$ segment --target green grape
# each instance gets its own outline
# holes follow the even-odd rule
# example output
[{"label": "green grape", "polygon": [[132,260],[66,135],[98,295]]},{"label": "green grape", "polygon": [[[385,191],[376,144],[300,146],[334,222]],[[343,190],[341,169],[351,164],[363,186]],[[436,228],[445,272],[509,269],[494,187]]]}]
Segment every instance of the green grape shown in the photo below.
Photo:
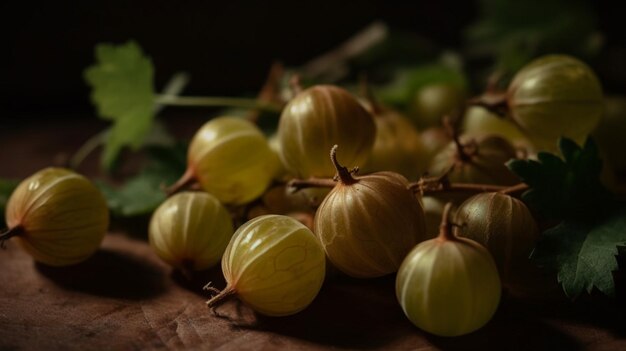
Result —
[{"label": "green grape", "polygon": [[499,193],[481,193],[473,196],[465,201],[456,212],[456,223],[462,226],[456,231],[458,235],[474,240],[487,248],[492,255],[500,273],[501,280],[506,283],[515,279],[516,271],[526,263],[533,247],[539,236],[539,231],[536,223],[529,210],[523,202],[508,195]]},{"label": "green grape", "polygon": [[379,171],[390,171],[398,173],[409,179],[416,179],[426,171],[427,166],[425,158],[425,151],[421,141],[419,133],[408,119],[402,115],[392,110],[384,110],[375,114],[376,130],[376,137],[371,155],[361,170],[364,174]]},{"label": "green grape", "polygon": [[213,308],[226,297],[235,294],[245,303],[260,313],[271,316],[282,316],[294,314],[306,308],[313,300],[321,288],[325,274],[325,259],[324,252],[319,242],[311,230],[293,218],[280,215],[266,215],[252,219],[240,227],[233,236],[222,258],[222,268],[227,284],[226,288],[206,303]]},{"label": "green grape", "polygon": [[197,271],[207,269],[215,265],[221,258],[223,253],[233,234],[233,223],[230,215],[217,198],[207,193],[199,192],[182,192],[169,198],[157,208],[151,219],[149,227],[149,243],[159,257],[171,265],[183,271]]},{"label": "green grape", "polygon": [[278,166],[278,161],[261,131],[252,123],[244,119],[233,117],[219,117],[208,122],[198,130],[192,140],[188,150],[188,165],[186,173],[172,188],[177,189],[185,185],[192,180],[197,180],[204,190],[217,197],[222,203],[238,205],[247,203],[261,195],[266,189],[277,172]]},{"label": "green grape", "polygon": [[378,277],[395,272],[408,252],[418,243],[425,239],[424,214],[421,206],[408,186],[408,181],[402,175],[391,172],[380,172],[353,178],[345,167],[340,166],[335,157],[336,145],[331,153],[331,157],[339,175],[339,181],[317,210],[314,227],[328,258],[337,269],[350,276],[360,278]]},{"label": "green grape", "polygon": [[543,149],[552,150],[556,148],[558,138],[567,137],[582,142],[589,133],[591,133],[600,120],[604,108],[602,88],[598,79],[594,73],[587,65],[575,58],[564,55],[549,55],[537,59],[528,64],[517,73],[510,84],[507,91],[507,102],[512,118],[519,127],[527,133],[538,147]]},{"label": "green grape", "polygon": [[60,168],[46,168],[23,180],[9,198],[6,209],[6,219],[9,230],[0,236],[0,242],[12,237],[37,261],[52,266],[65,266],[75,264],[87,259],[98,249],[108,227],[109,217],[106,201],[98,189],[86,178],[69,170]]},{"label": "green grape", "polygon": [[406,316],[418,327],[432,334],[443,336],[457,336],[470,333],[482,327],[491,319],[499,304],[501,289],[497,268],[489,252],[481,245],[470,239],[456,237],[451,233],[447,219],[451,203],[445,207],[440,233],[437,238],[425,241],[416,246],[403,261],[396,278],[396,296]]},{"label": "green grape", "polygon": [[350,93],[341,88],[328,85],[318,85],[303,91],[296,96],[287,104],[281,116],[278,128],[278,136],[280,143],[280,156],[283,163],[290,173],[300,178],[314,177],[333,177],[335,170],[328,161],[327,151],[334,145],[341,142],[344,151],[341,159],[342,163],[352,166],[362,165],[370,154],[375,138],[376,127],[372,116]]}]

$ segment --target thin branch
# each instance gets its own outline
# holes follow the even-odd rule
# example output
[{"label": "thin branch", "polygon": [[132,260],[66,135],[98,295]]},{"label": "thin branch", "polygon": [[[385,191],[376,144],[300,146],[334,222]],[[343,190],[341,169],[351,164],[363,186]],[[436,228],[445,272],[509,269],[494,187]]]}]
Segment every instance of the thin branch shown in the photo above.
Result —
[{"label": "thin branch", "polygon": [[506,186],[487,184],[463,183],[452,183],[435,178],[423,178],[416,182],[412,183],[408,186],[413,192],[428,195],[437,193],[456,192],[473,192],[477,193],[486,192],[500,192],[504,194],[512,194],[526,190],[530,187],[525,183],[520,183],[513,186]]},{"label": "thin branch", "polygon": [[104,130],[99,132],[88,139],[71,157],[68,165],[70,169],[77,170],[84,160],[96,149],[105,142],[107,138],[110,131],[110,127]]},{"label": "thin branch", "polygon": [[[174,74],[170,80],[166,84],[162,91],[161,95],[166,96],[176,96],[180,95],[189,82],[191,77],[185,72],[179,72]],[[154,107],[154,115],[158,114],[166,105],[156,103]]]},{"label": "thin branch", "polygon": [[[280,83],[284,73],[284,66],[279,62],[274,62],[271,66],[266,80],[257,96],[257,100],[261,102],[271,103],[283,106],[285,102],[281,100],[280,91]],[[256,124],[262,112],[258,110],[251,110],[247,117],[248,120]]]},{"label": "thin branch", "polygon": [[498,192],[509,195],[516,193],[525,191],[529,189],[530,188],[528,184],[524,183],[519,183],[519,184],[512,186],[509,187]]},{"label": "thin branch", "polygon": [[294,193],[303,189],[310,188],[333,188],[337,183],[336,181],[330,178],[310,178],[308,179],[292,179],[287,183],[287,187]]},{"label": "thin branch", "polygon": [[320,56],[306,63],[299,71],[309,78],[324,78],[323,81],[330,82],[336,81],[342,78],[347,72],[346,65],[346,61],[364,52],[387,38],[389,32],[387,26],[381,22],[374,22],[352,37],[335,49]]}]

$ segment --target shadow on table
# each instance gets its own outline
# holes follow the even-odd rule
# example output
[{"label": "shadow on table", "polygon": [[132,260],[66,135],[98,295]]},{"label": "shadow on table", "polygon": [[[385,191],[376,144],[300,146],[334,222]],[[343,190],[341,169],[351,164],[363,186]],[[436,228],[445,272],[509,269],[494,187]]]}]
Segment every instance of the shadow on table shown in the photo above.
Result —
[{"label": "shadow on table", "polygon": [[437,348],[445,350],[548,350],[563,350],[574,351],[581,350],[585,347],[572,335],[566,333],[553,325],[547,323],[537,316],[534,311],[530,311],[514,302],[502,301],[498,311],[492,320],[482,328],[472,333],[456,337],[442,337],[424,333],[424,337]]},{"label": "shadow on table", "polygon": [[80,291],[95,295],[118,298],[135,299],[143,299],[155,296],[164,292],[164,275],[158,268],[132,256],[100,248],[90,259],[76,265],[65,267],[53,267],[42,264],[36,262],[36,268],[40,273],[64,288]]},{"label": "shadow on table", "polygon": [[293,337],[328,346],[363,349],[379,348],[393,344],[396,340],[406,334],[407,324],[401,311],[395,300],[392,277],[369,280],[355,280],[343,278],[335,281],[327,282],[311,305],[301,312],[291,316],[283,317],[267,317],[256,313],[253,323],[247,323],[248,318],[238,318],[242,316],[221,315],[217,316],[230,320],[233,324],[233,328],[238,329],[255,330]]},{"label": "shadow on table", "polygon": [[566,349],[575,351],[584,347],[576,339],[575,335],[568,334],[561,330],[554,324],[545,322],[551,318],[558,321],[559,315],[544,316],[540,311],[546,306],[539,304],[533,307],[514,299],[505,299],[493,319],[483,328],[468,335],[452,338],[438,337],[421,331],[406,318],[396,300],[394,285],[395,278],[391,276],[373,280],[356,280],[341,278],[326,284],[314,302],[305,310],[293,316],[274,318],[256,315],[253,322],[245,322],[250,319],[229,315],[220,317],[228,319],[233,323],[233,328],[262,331],[307,340],[314,343],[338,347],[365,349],[388,347],[407,349],[426,347],[432,345],[445,350],[509,349],[520,350]]}]

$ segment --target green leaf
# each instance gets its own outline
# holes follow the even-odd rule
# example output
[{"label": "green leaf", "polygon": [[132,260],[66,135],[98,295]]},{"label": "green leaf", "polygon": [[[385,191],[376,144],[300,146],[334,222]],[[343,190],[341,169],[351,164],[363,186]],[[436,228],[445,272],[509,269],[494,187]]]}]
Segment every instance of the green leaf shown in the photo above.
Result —
[{"label": "green leaf", "polygon": [[[0,221],[4,223],[4,216],[7,203],[9,198],[19,183],[19,181],[15,180],[4,179],[0,179]],[[0,225],[1,229],[3,225]]]},{"label": "green leaf", "polygon": [[87,68],[84,73],[85,80],[92,88],[91,99],[97,108],[100,117],[112,121],[113,125],[107,138],[102,159],[103,167],[110,169],[119,152],[126,146],[136,149],[141,145],[143,140],[150,128],[154,115],[153,65],[150,59],[144,55],[140,47],[133,40],[127,43],[119,46],[108,44],[100,44],[96,46],[95,51],[97,63]]},{"label": "green leaf", "polygon": [[159,147],[151,147],[147,149],[150,159],[146,167],[136,176],[130,179],[121,188],[116,188],[102,182],[98,182],[97,184],[104,194],[107,200],[109,208],[114,215],[124,217],[129,217],[148,214],[155,210],[166,198],[166,196],[163,190],[163,186],[171,184],[176,181],[185,170],[186,166],[186,146],[182,145],[177,145],[173,148]]},{"label": "green leaf", "polygon": [[600,180],[602,161],[598,155],[598,149],[590,137],[582,148],[569,139],[562,138],[559,142],[559,147],[564,159],[546,152],[540,152],[537,160],[513,160],[506,165],[526,183],[530,186],[530,190],[524,193],[522,199],[546,219],[558,219],[588,217],[603,213],[615,204],[610,193],[602,184]]},{"label": "green leaf", "polygon": [[626,246],[626,208],[622,208],[601,220],[589,221],[582,219],[573,219],[564,221],[555,227],[543,233],[542,238],[530,257],[538,264],[555,269],[558,273],[558,279],[568,297],[575,298],[584,290],[590,293],[594,286],[606,295],[613,296],[615,292],[615,287],[612,272],[618,269],[618,264],[615,256],[618,254],[618,246]]}]

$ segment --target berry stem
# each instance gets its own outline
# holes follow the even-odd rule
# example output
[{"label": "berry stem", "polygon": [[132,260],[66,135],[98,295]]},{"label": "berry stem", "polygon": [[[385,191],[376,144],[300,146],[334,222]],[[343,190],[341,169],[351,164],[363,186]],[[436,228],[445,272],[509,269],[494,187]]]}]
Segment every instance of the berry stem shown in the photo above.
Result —
[{"label": "berry stem", "polygon": [[450,220],[449,216],[453,205],[451,202],[447,202],[443,210],[441,223],[439,228],[440,228],[438,239],[444,241],[456,240],[456,236],[452,233]]},{"label": "berry stem", "polygon": [[337,153],[338,145],[334,145],[331,149],[330,153],[330,157],[332,162],[334,166],[337,171],[337,176],[342,184],[349,185],[357,182],[357,180],[352,177],[349,170],[345,167],[340,165],[337,159]]},{"label": "berry stem", "polygon": [[217,292],[217,295],[213,296],[207,302],[206,300],[207,307],[211,308],[215,314],[215,312],[217,307],[231,298],[235,296],[236,292],[234,288],[230,285],[227,285],[223,290],[219,291],[218,289],[211,287],[209,282],[204,288],[204,290],[208,290],[212,292]]},{"label": "berry stem", "polygon": [[189,187],[196,181],[194,173],[192,169],[188,168],[178,181],[169,187],[165,189],[166,196],[170,196],[184,189]]},{"label": "berry stem", "polygon": [[24,228],[20,225],[19,225],[12,228],[10,228],[1,233],[0,234],[0,248],[4,249],[5,247],[5,241],[13,237],[21,235],[24,233]]}]

